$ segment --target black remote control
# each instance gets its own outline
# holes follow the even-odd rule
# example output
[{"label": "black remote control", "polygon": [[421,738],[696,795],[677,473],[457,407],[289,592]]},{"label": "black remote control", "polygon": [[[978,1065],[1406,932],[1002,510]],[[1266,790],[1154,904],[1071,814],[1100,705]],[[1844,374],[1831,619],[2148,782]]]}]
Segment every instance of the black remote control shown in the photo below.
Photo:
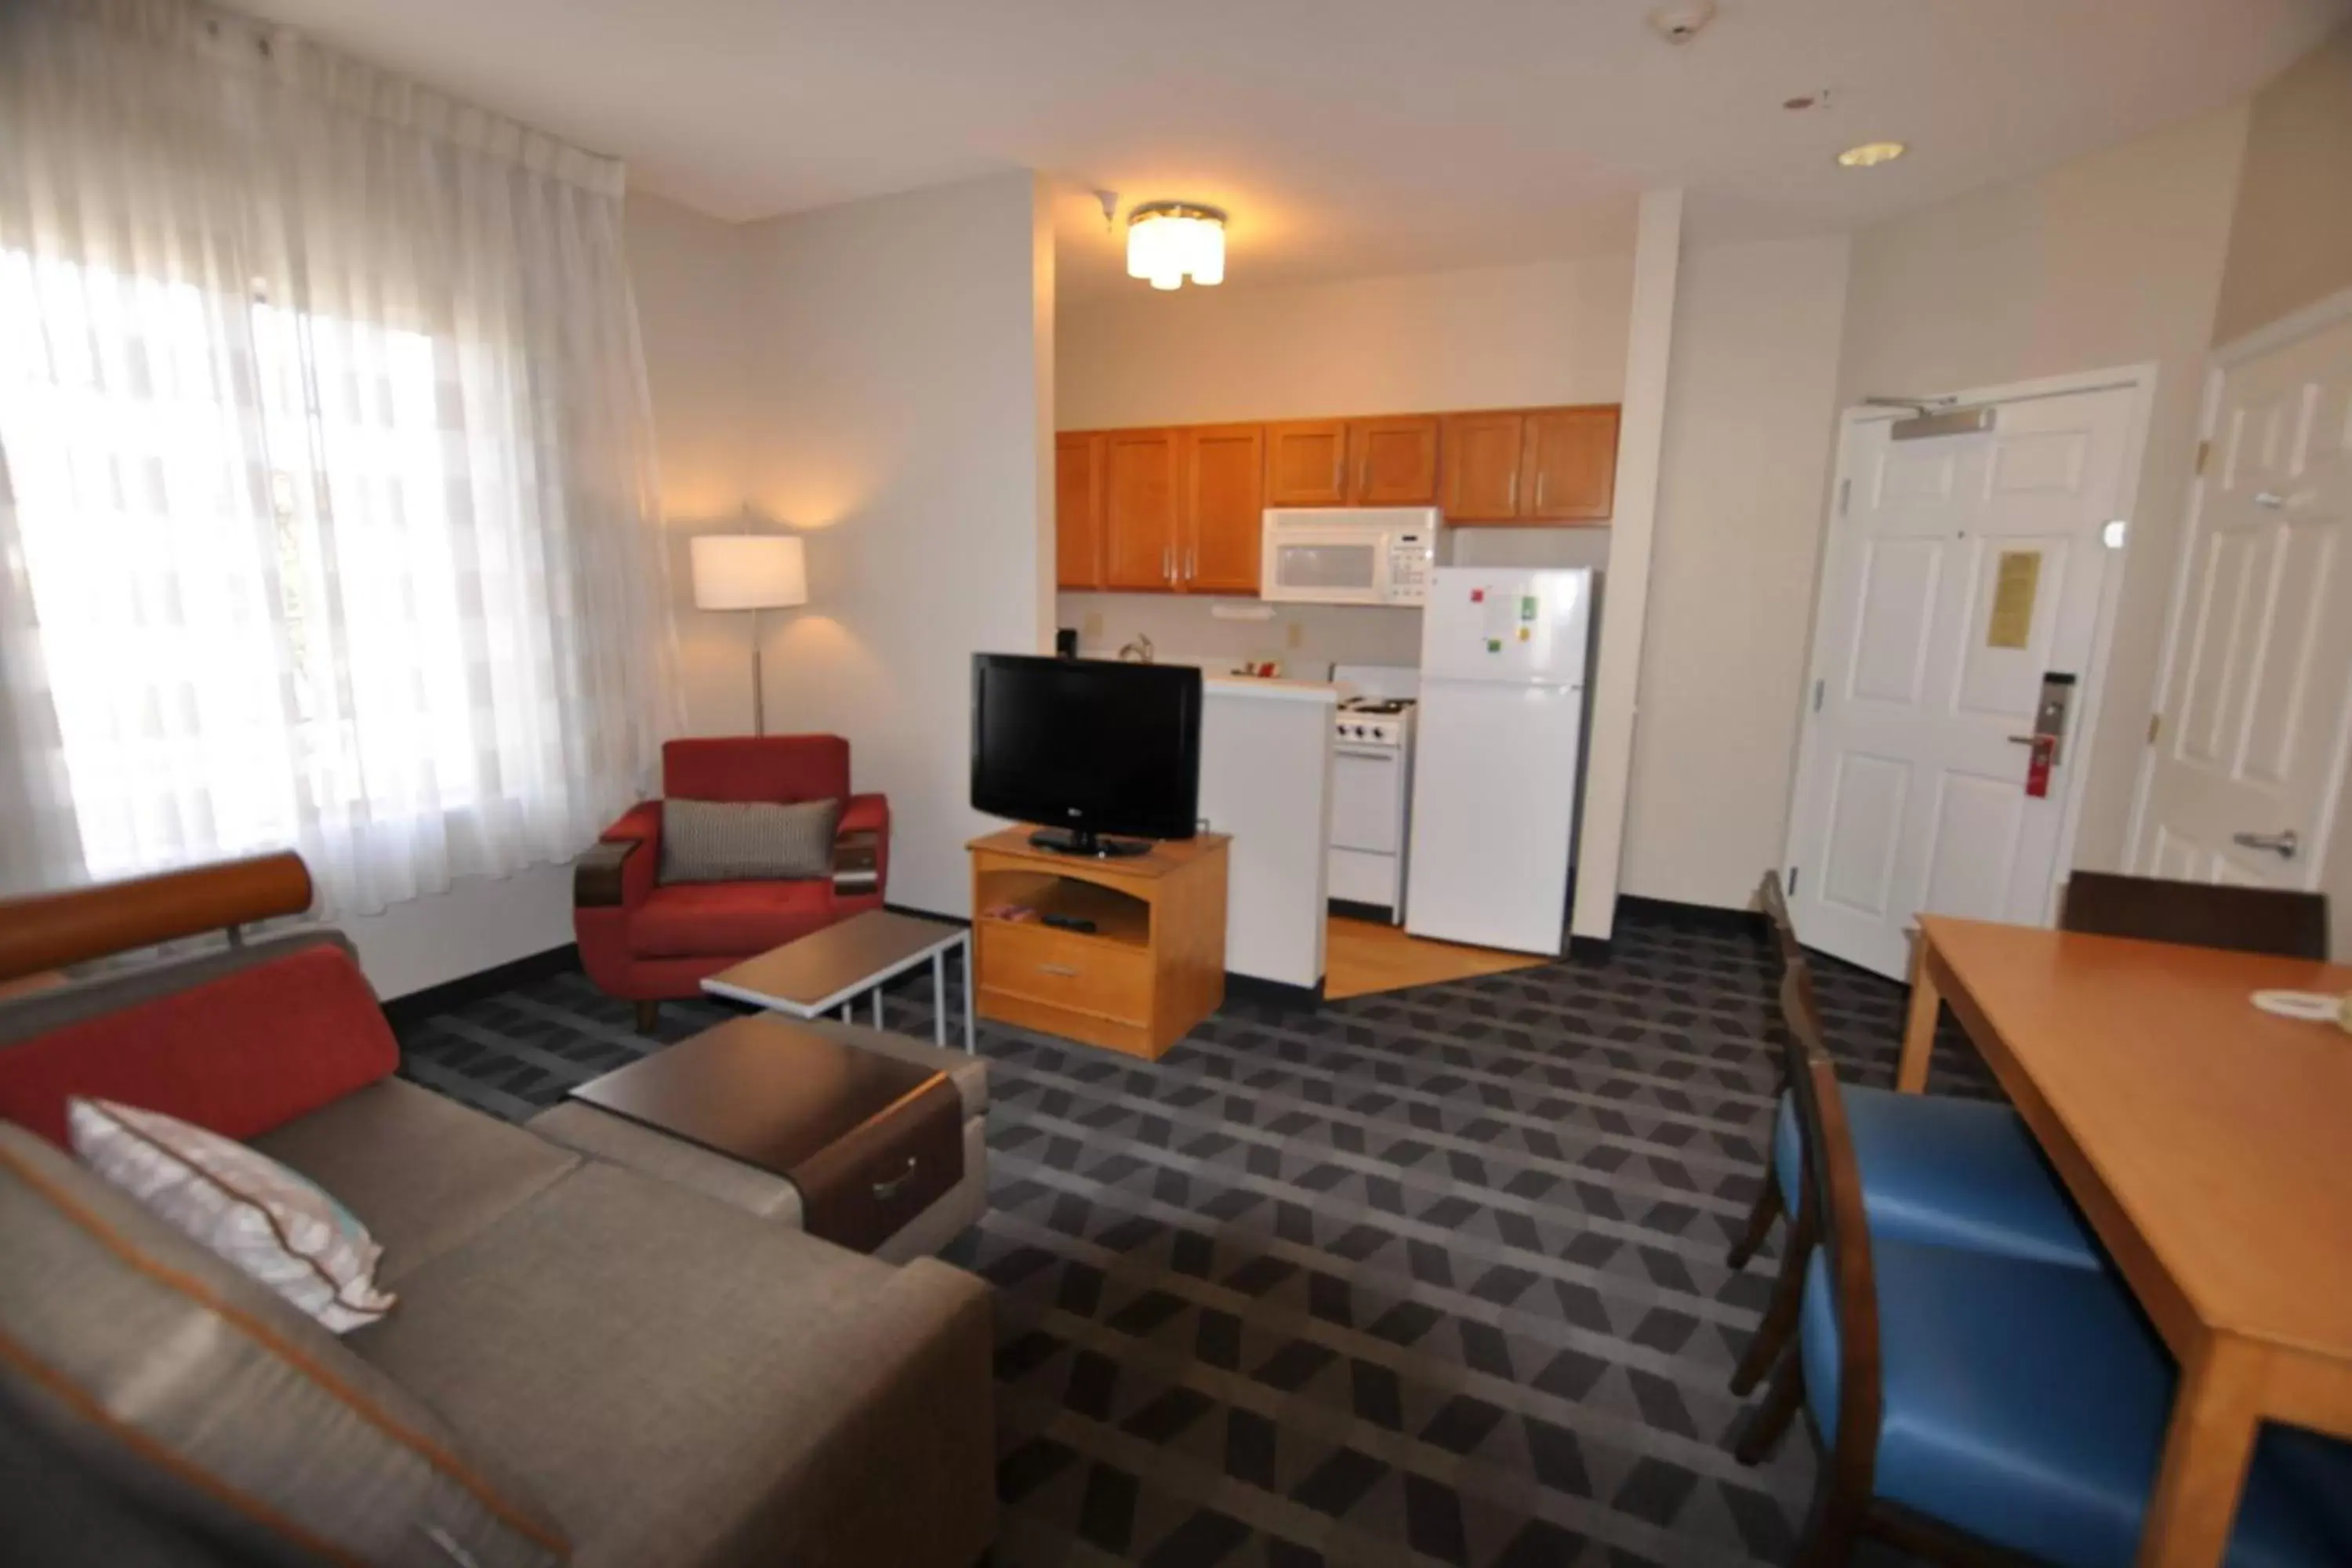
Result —
[{"label": "black remote control", "polygon": [[1050,913],[1043,916],[1043,923],[1054,928],[1084,933],[1091,933],[1097,931],[1096,921],[1081,917]]}]

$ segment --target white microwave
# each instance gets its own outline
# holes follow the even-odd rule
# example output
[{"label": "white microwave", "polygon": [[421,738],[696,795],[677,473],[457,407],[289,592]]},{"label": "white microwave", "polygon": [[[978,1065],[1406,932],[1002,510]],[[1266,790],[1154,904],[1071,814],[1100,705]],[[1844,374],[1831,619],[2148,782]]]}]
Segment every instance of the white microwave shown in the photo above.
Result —
[{"label": "white microwave", "polygon": [[1436,508],[1291,509],[1269,508],[1264,513],[1261,597],[1274,602],[1419,606],[1425,604],[1441,515]]}]

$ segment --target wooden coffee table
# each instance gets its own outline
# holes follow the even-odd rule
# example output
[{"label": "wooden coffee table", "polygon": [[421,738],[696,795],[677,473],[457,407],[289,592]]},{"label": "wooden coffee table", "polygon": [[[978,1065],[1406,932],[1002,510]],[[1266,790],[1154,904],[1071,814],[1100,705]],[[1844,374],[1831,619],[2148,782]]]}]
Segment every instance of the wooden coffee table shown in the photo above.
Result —
[{"label": "wooden coffee table", "polygon": [[963,955],[963,1035],[966,1052],[975,1050],[971,952],[969,928],[881,910],[867,910],[703,979],[703,991],[809,1020],[839,1009],[844,1021],[853,1022],[856,997],[870,992],[872,1026],[884,1027],[882,985],[928,960],[932,967],[935,1045],[947,1046],[945,982],[947,952],[961,946]]}]

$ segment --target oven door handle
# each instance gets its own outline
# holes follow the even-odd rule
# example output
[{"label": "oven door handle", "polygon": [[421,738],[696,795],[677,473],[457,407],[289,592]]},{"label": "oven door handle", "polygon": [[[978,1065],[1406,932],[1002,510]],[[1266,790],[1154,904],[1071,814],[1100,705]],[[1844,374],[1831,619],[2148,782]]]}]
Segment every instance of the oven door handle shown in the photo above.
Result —
[{"label": "oven door handle", "polygon": [[1342,742],[1335,747],[1334,755],[1377,761],[1396,761],[1400,755],[1398,749],[1390,747],[1371,747]]}]

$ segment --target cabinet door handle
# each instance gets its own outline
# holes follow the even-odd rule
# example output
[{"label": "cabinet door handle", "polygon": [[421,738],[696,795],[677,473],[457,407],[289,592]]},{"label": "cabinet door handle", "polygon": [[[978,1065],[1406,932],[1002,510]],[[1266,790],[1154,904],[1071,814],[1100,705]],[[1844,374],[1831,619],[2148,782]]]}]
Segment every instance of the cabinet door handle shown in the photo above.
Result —
[{"label": "cabinet door handle", "polygon": [[1171,544],[1163,547],[1163,576],[1172,584],[1175,579],[1175,570],[1174,547]]},{"label": "cabinet door handle", "polygon": [[871,1184],[872,1195],[876,1202],[887,1202],[896,1197],[915,1178],[919,1166],[918,1159],[910,1157],[900,1173],[894,1178]]},{"label": "cabinet door handle", "polygon": [[1055,963],[1041,963],[1037,966],[1041,973],[1065,977],[1076,977],[1080,972],[1076,966]]},{"label": "cabinet door handle", "polygon": [[1545,509],[1547,485],[1549,475],[1548,469],[1539,469],[1536,483],[1534,500],[1534,510],[1540,514]]},{"label": "cabinet door handle", "polygon": [[1184,575],[1187,582],[1197,580],[1197,546],[1188,547]]}]

